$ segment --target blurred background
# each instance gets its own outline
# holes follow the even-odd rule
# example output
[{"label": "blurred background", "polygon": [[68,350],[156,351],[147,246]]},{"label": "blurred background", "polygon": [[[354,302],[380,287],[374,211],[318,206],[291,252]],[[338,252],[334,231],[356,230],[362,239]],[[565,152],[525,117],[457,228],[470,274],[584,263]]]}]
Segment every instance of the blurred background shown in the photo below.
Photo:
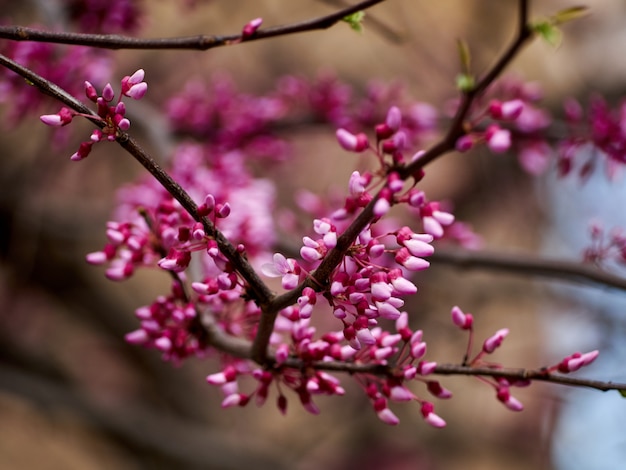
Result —
[{"label": "blurred background", "polygon": [[[134,309],[149,303],[169,285],[166,276],[142,271],[123,284],[105,280],[102,269],[87,266],[83,256],[105,245],[104,227],[114,207],[116,189],[143,174],[139,165],[112,145],[97,146],[89,160],[76,164],[67,159],[83,136],[78,132],[51,144],[52,131],[39,123],[38,114],[54,113],[59,107],[53,101],[18,121],[11,116],[23,114],[6,99],[0,106],[4,124],[0,144],[0,469],[168,469],[319,469],[550,469],[601,468],[562,458],[579,447],[574,437],[563,437],[563,429],[588,436],[596,431],[574,415],[563,428],[563,411],[601,393],[585,391],[571,403],[563,388],[538,383],[515,393],[527,409],[515,415],[495,400],[491,389],[469,378],[443,378],[442,383],[456,394],[452,400],[437,403],[437,411],[449,424],[443,431],[423,424],[417,405],[395,406],[402,423],[393,429],[380,423],[363,394],[342,377],[349,394],[341,399],[317,399],[322,415],[313,418],[294,403],[285,418],[269,402],[264,406],[220,410],[221,393],[204,383],[206,375],[216,371],[212,361],[189,360],[178,368],[161,361],[158,352],[125,344],[124,334],[137,328]],[[192,77],[228,76],[240,91],[260,95],[274,89],[277,78],[287,74],[312,78],[331,73],[362,95],[373,80],[402,83],[409,97],[441,108],[455,94],[454,79],[458,71],[456,40],[463,37],[471,47],[475,71],[485,70],[513,38],[517,1],[476,0],[427,2],[392,0],[368,10],[362,35],[341,24],[330,29],[206,51],[114,51],[114,79],[144,67],[150,88],[147,97],[130,108],[133,133],[157,159],[165,160],[175,139],[159,117],[159,108]],[[479,339],[505,326],[512,330],[497,358],[508,366],[531,367],[552,363],[574,350],[601,347],[602,333],[586,314],[596,305],[571,291],[555,290],[555,283],[488,272],[463,272],[448,265],[435,265],[418,279],[420,294],[412,306],[429,344],[429,358],[444,362],[460,362],[467,338],[449,324],[449,309],[455,304],[474,314]],[[489,249],[523,253],[545,253],[578,259],[586,241],[586,220],[575,227],[551,221],[564,211],[562,198],[551,197],[552,180],[532,180],[520,170],[514,156],[449,155],[431,166],[422,187],[431,200],[448,200],[458,218],[470,223]],[[555,116],[564,97],[577,96],[584,102],[594,90],[616,103],[624,91],[626,64],[623,60],[626,6],[621,0],[595,0],[590,17],[565,27],[565,42],[556,50],[538,40],[525,49],[508,72],[541,84]],[[266,26],[289,23],[329,13],[343,4],[339,1],[145,0],[137,36],[158,37],[237,33],[251,18],[262,17]],[[294,206],[289,198],[296,189],[324,190],[344,186],[357,158],[337,147],[332,128],[293,128],[294,161],[263,176],[276,180],[280,206]],[[58,29],[67,24],[70,1],[0,1],[1,22]],[[533,18],[570,6],[568,1],[544,0],[533,5]],[[624,371],[612,364],[599,379],[624,377]],[[623,327],[617,316],[612,328],[617,339]],[[572,203],[578,187],[574,184],[567,200]],[[566,244],[567,234],[576,232],[578,239]],[[619,428],[612,435],[625,447]],[[576,220],[578,206],[573,203],[570,212]],[[616,196],[615,212],[624,196]]]}]

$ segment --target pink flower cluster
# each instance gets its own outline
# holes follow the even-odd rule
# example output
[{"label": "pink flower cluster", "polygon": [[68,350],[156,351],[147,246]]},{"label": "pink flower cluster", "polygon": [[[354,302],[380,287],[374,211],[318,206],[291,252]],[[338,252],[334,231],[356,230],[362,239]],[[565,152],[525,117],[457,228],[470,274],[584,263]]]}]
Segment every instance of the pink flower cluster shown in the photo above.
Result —
[{"label": "pink flower cluster", "polygon": [[[387,364],[387,360],[393,357],[397,372],[391,376],[378,378],[371,374],[354,374],[368,397],[376,414],[384,423],[392,425],[398,424],[399,420],[389,407],[389,402],[400,402],[415,401],[420,403],[422,414],[426,422],[436,427],[445,427],[445,421],[435,414],[433,404],[420,398],[408,389],[405,383],[409,381],[422,382],[429,393],[440,399],[449,398],[453,395],[436,381],[424,378],[434,370],[436,363],[422,360],[426,352],[426,343],[422,341],[422,331],[412,331],[408,326],[408,316],[405,311],[395,320],[395,332],[385,331],[380,326],[371,330],[372,341],[357,350],[351,345],[345,343],[345,335],[340,331],[328,332],[315,340],[316,328],[310,325],[310,319],[300,316],[296,305],[282,311],[277,321],[272,342],[276,349],[276,367],[269,371],[252,367],[248,361],[230,360],[222,371],[208,376],[206,381],[212,385],[219,386],[224,394],[223,407],[246,406],[254,396],[257,405],[264,404],[268,396],[269,388],[273,383],[278,393],[276,405],[282,413],[286,412],[288,400],[284,392],[285,388],[293,390],[304,408],[312,414],[319,414],[319,409],[312,399],[317,395],[344,395],[345,391],[338,379],[325,371],[312,368],[290,368],[286,362],[289,358],[298,357],[306,364],[334,361],[357,364]],[[246,376],[251,377],[256,381],[256,386],[251,393],[243,393],[240,389],[239,379]]]},{"label": "pink flower cluster", "polygon": [[[141,69],[129,76],[125,76],[121,81],[121,93],[115,105],[111,104],[115,97],[115,93],[111,85],[107,83],[100,96],[93,85],[87,80],[84,84],[86,97],[97,105],[97,118],[91,115],[84,115],[84,117],[101,122],[102,126],[91,134],[90,140],[80,144],[79,148],[70,158],[74,161],[78,161],[88,156],[91,151],[93,144],[103,140],[114,141],[119,137],[119,133],[128,130],[131,122],[125,117],[126,106],[122,99],[122,95],[138,100],[144,96],[147,90],[147,84],[143,81],[145,72]],[[43,115],[40,118],[42,122],[50,126],[60,127],[69,124],[78,113],[67,108],[63,107],[57,114]]]}]

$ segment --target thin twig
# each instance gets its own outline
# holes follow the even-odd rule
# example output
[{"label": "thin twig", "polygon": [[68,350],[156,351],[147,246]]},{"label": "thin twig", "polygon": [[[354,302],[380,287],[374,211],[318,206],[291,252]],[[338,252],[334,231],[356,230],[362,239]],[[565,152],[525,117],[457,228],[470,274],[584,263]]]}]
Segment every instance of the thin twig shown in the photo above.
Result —
[{"label": "thin twig", "polygon": [[445,153],[455,150],[457,140],[465,134],[464,122],[475,99],[486,90],[510,63],[534,35],[528,24],[528,0],[519,0],[518,15],[518,30],[516,36],[511,44],[473,88],[463,93],[461,102],[446,136],[438,143],[422,155],[419,159],[404,167],[396,170],[402,178],[406,179],[412,175],[416,174],[428,164]]},{"label": "thin twig", "polygon": [[592,266],[570,261],[540,258],[528,254],[518,255],[514,254],[454,249],[444,249],[438,248],[429,258],[432,262],[448,264],[464,269],[480,269],[505,271],[514,274],[540,276],[564,281],[594,284],[622,290],[626,290],[626,279],[602,270]]},{"label": "thin twig", "polygon": [[351,6],[343,8],[331,14],[295,23],[258,29],[252,36],[242,39],[242,33],[226,35],[201,35],[184,37],[144,39],[118,35],[94,34],[46,31],[20,26],[0,26],[0,38],[18,41],[29,41],[87,46],[97,48],[113,49],[188,50],[207,50],[217,47],[287,35],[329,28],[339,22],[347,16],[359,11],[367,9],[386,0],[365,0]]}]

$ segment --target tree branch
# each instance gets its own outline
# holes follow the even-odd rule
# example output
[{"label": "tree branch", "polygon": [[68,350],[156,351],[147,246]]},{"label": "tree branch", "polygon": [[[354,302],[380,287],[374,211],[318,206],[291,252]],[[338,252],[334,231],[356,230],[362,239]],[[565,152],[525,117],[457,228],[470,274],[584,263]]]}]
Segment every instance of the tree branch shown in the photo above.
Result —
[{"label": "tree branch", "polygon": [[626,279],[589,265],[562,260],[538,258],[528,254],[519,255],[482,251],[475,251],[455,249],[445,249],[437,248],[434,254],[429,257],[430,261],[453,265],[458,268],[469,269],[481,269],[505,271],[515,274],[539,276],[567,281],[594,284],[622,290],[626,290]]},{"label": "tree branch", "polygon": [[226,35],[201,35],[185,37],[144,39],[117,35],[93,34],[45,31],[21,26],[0,26],[0,38],[18,41],[29,41],[87,46],[97,48],[111,49],[192,50],[207,50],[217,47],[287,35],[323,29],[327,29],[341,21],[345,17],[354,13],[371,7],[386,0],[364,0],[354,5],[343,8],[331,14],[291,24],[282,25],[259,29],[251,36],[243,39],[241,33]]},{"label": "tree branch", "polygon": [[483,77],[471,90],[463,92],[462,99],[451,125],[445,137],[440,142],[424,153],[421,157],[405,167],[397,169],[400,176],[404,179],[416,174],[428,164],[445,153],[455,150],[457,140],[465,134],[464,122],[475,99],[486,90],[510,63],[523,47],[534,36],[528,24],[528,14],[529,4],[528,0],[519,0],[518,7],[518,33],[510,45]]}]

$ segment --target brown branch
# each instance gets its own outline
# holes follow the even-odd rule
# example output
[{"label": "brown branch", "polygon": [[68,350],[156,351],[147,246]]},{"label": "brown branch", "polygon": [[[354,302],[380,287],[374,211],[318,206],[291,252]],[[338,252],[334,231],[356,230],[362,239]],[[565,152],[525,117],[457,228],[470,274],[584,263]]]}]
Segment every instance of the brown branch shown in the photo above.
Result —
[{"label": "brown branch", "polygon": [[369,8],[386,0],[364,0],[354,5],[343,8],[331,14],[291,24],[282,25],[259,29],[250,37],[243,39],[241,33],[226,35],[201,35],[185,37],[144,39],[117,35],[93,34],[44,31],[22,26],[0,26],[0,38],[18,41],[29,41],[77,45],[108,49],[195,50],[207,50],[217,47],[299,33],[330,28],[347,16],[359,11]]},{"label": "brown branch", "polygon": [[626,290],[626,279],[589,265],[562,260],[538,258],[528,254],[519,255],[481,251],[475,251],[455,249],[443,249],[439,248],[429,257],[430,261],[453,265],[458,268],[467,269],[481,269],[505,271],[515,274],[539,276],[567,281],[594,284],[622,290]]}]

